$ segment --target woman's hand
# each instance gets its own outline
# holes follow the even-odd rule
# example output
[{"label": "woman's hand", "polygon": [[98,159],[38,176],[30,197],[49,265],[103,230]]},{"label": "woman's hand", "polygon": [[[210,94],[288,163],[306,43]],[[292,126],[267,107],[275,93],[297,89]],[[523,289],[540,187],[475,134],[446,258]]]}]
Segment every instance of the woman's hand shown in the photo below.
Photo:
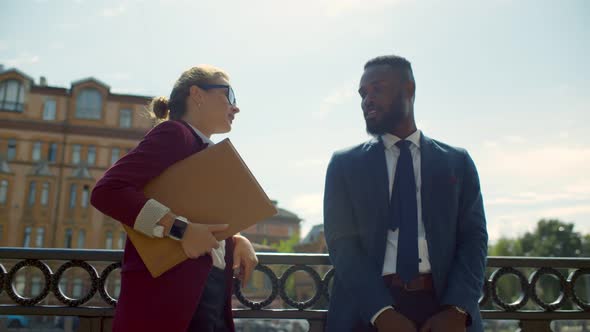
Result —
[{"label": "woman's hand", "polygon": [[233,267],[234,271],[240,269],[236,277],[242,281],[242,287],[245,287],[251,277],[252,273],[254,269],[258,264],[258,259],[252,245],[248,239],[240,235],[234,235],[233,237],[235,245],[234,248]]},{"label": "woman's hand", "polygon": [[189,222],[186,230],[181,240],[181,245],[186,256],[190,258],[197,258],[211,252],[212,249],[216,249],[220,246],[214,235],[217,232],[225,231],[229,226],[226,224],[211,225],[203,224],[198,224]]}]

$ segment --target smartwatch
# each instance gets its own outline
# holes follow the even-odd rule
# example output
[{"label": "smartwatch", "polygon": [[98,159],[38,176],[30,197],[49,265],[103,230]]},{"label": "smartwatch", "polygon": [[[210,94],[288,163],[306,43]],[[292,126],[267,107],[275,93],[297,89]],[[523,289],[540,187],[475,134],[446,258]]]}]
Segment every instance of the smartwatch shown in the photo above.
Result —
[{"label": "smartwatch", "polygon": [[168,236],[173,239],[179,241],[183,238],[185,232],[188,226],[188,221],[185,217],[179,216],[177,216],[174,220],[169,232]]}]

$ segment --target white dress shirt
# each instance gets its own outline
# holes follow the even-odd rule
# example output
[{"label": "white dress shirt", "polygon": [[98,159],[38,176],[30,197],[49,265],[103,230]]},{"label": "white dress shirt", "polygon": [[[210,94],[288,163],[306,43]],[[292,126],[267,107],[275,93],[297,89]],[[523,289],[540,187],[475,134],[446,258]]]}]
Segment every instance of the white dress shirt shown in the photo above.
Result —
[{"label": "white dress shirt", "polygon": [[[429,259],[428,248],[422,216],[421,201],[421,167],[420,140],[421,132],[418,130],[405,139],[411,142],[410,148],[413,164],[416,187],[417,208],[418,238],[419,273],[431,273],[431,267]],[[381,137],[385,147],[385,156],[388,174],[389,186],[389,194],[391,198],[393,188],[396,168],[398,159],[400,155],[400,150],[395,144],[402,139],[392,134],[386,134]],[[399,229],[395,231],[388,230],[387,241],[384,261],[382,275],[395,274],[396,270],[398,250],[398,243]],[[393,307],[387,306],[378,312],[372,317],[371,322],[373,325],[377,317],[384,311]]]}]

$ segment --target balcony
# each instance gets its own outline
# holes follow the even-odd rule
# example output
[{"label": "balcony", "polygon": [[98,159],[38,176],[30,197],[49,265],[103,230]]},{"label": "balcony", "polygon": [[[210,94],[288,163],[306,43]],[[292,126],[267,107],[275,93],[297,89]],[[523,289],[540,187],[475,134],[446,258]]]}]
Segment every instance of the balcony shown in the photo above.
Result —
[{"label": "balcony", "polygon": [[[105,250],[87,250],[0,248],[0,315],[37,316],[78,316],[76,331],[110,331],[116,300],[112,294],[123,251]],[[489,257],[487,277],[479,303],[487,324],[509,320],[517,321],[522,331],[552,331],[551,321],[590,320],[590,258]],[[310,332],[323,331],[326,315],[325,307],[330,297],[329,285],[335,273],[326,254],[284,254],[260,253],[257,280],[266,279],[266,292],[242,292],[236,282],[234,313],[235,319],[267,319],[275,322],[299,320],[306,321]],[[70,269],[77,269],[89,281],[86,293],[75,298],[64,294],[61,281]],[[44,280],[31,297],[23,297],[23,280],[34,273],[38,274],[37,281]],[[547,291],[548,280],[553,282],[552,292]],[[75,330],[70,326],[55,331]],[[587,331],[585,327],[570,331]]]}]

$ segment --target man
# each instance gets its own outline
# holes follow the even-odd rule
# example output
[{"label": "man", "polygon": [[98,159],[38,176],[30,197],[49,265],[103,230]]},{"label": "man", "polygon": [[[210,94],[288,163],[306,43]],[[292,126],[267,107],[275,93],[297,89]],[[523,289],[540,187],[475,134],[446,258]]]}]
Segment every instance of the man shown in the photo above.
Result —
[{"label": "man", "polygon": [[483,331],[478,302],[483,284],[488,238],[478,175],[473,161],[465,150],[453,147],[427,137],[417,129],[414,118],[415,83],[410,62],[399,56],[383,56],[370,60],[365,66],[359,89],[367,132],[375,137],[368,142],[334,154],[327,169],[324,203],[325,232],[331,260],[336,270],[327,322],[327,331],[434,331]]}]

